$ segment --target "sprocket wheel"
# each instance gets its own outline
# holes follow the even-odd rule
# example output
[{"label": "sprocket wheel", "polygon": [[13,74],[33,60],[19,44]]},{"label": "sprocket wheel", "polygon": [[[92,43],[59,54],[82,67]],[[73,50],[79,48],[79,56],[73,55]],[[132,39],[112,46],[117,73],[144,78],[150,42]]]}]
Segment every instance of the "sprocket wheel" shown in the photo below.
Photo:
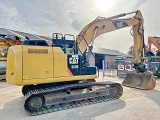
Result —
[{"label": "sprocket wheel", "polygon": [[25,110],[33,111],[37,111],[42,108],[44,107],[45,101],[43,96],[38,94],[39,95],[31,95],[25,102],[24,107],[27,109]]}]

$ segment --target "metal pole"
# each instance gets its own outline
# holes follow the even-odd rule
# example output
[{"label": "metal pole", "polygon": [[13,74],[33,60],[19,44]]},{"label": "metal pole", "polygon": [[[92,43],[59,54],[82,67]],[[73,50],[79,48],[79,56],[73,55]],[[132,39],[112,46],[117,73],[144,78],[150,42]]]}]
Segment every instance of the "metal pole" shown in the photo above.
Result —
[{"label": "metal pole", "polygon": [[103,60],[102,62],[103,66],[102,76],[103,78],[103,82],[104,80],[105,73],[104,75],[105,71],[105,61]]},{"label": "metal pole", "polygon": [[88,63],[88,67],[90,65],[89,62],[90,57],[92,53],[93,46],[96,35],[98,28],[97,26],[95,29],[95,30],[92,42],[91,43],[91,44],[88,49],[88,53],[86,59]]},{"label": "metal pole", "polygon": [[117,15],[106,18],[104,19],[115,19],[121,17],[123,17],[130,14],[136,13],[138,11],[132,11],[134,12],[124,13]]}]

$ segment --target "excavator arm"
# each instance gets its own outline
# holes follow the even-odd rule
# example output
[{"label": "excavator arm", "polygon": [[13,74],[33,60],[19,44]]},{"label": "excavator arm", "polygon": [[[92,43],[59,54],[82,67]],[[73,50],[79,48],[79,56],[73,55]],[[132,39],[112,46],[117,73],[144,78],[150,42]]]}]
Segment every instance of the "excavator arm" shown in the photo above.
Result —
[{"label": "excavator arm", "polygon": [[[138,10],[133,12],[127,13],[125,13],[110,17],[106,18],[102,17],[98,17],[93,21],[84,27],[79,34],[77,39],[79,48],[79,54],[83,54],[89,45],[93,43],[95,38],[105,33],[111,32],[117,30],[127,27],[131,27],[132,25],[133,30],[134,48],[134,52],[135,60],[133,60],[137,63],[141,62],[141,56],[144,41],[143,38],[144,38],[143,35],[143,18],[141,12]],[[120,18],[132,14],[136,14],[132,17],[128,18]]]},{"label": "excavator arm", "polygon": [[151,51],[151,48],[153,44],[160,52],[160,37],[153,37],[149,36],[148,39],[147,51]]},{"label": "excavator arm", "polygon": [[[145,51],[144,38],[144,30],[143,26],[144,22],[143,17],[140,11],[138,10],[133,12],[127,13],[125,13],[107,18],[101,17],[96,18],[96,19],[84,27],[79,34],[77,38],[77,40],[79,48],[79,54],[83,54],[86,50],[89,46],[89,48],[93,48],[93,44],[96,37],[100,36],[102,34],[117,30],[127,27],[131,27],[132,25],[132,34],[134,42],[133,51],[134,49],[134,65],[135,71],[129,72],[127,73],[126,77],[122,83],[122,84],[126,86],[133,87],[145,90],[152,89],[155,87],[156,83],[155,79],[152,73],[148,72],[147,71],[147,70],[144,63],[143,56]],[[124,17],[131,14],[136,14],[132,17],[128,18],[122,18],[120,17]],[[144,47],[144,52],[143,50]]]}]

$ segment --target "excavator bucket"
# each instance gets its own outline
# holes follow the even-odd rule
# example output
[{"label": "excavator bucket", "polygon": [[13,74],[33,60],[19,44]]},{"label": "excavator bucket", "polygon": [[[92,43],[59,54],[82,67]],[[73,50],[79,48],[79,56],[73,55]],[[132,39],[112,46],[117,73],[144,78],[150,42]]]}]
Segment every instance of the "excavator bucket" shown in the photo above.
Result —
[{"label": "excavator bucket", "polygon": [[153,73],[149,72],[143,73],[138,73],[134,71],[130,71],[126,74],[126,78],[123,80],[122,85],[126,86],[140,89],[145,90],[149,90],[154,89],[156,85],[156,81],[154,76]]}]

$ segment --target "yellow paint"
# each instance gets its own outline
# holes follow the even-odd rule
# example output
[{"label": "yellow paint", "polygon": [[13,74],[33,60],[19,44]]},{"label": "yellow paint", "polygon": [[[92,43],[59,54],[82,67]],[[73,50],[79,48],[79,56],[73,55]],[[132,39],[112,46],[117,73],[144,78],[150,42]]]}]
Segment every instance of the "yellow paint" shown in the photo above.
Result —
[{"label": "yellow paint", "polygon": [[22,47],[21,45],[17,45],[17,46],[10,47],[9,51],[8,49],[7,61],[6,76],[6,81],[11,84],[20,85],[22,85]]},{"label": "yellow paint", "polygon": [[[44,78],[53,77],[53,54],[52,47],[35,46],[23,46],[23,62],[22,66],[23,64],[22,72],[23,70],[23,75],[28,76],[29,76],[30,79],[40,78]],[[32,49],[37,50],[39,49],[44,50],[42,49],[46,50],[46,49],[48,50],[48,54],[44,53],[46,54],[40,53],[36,53],[28,52]],[[25,81],[25,78],[24,79]]]},{"label": "yellow paint", "polygon": [[58,82],[69,81],[82,80],[93,79],[97,78],[97,75],[82,75],[84,76],[79,76],[65,77],[50,78],[35,79],[23,80],[23,83],[20,85],[29,85],[36,84],[39,83],[37,84],[49,83]]},{"label": "yellow paint", "polygon": [[[66,81],[83,80],[90,79],[94,79],[98,76],[96,75],[88,75],[70,76],[67,70],[68,69],[67,64],[67,57],[61,49],[62,48],[56,47],[52,47],[46,46],[48,47],[36,46],[26,46],[18,45],[10,48],[8,52],[7,63],[7,72],[6,76],[7,80],[8,83],[21,86],[24,85],[29,85],[36,84],[60,82]],[[29,50],[27,49],[37,49],[35,50],[42,49],[47,49],[48,53],[38,52],[31,53],[27,51]]]},{"label": "yellow paint", "polygon": [[54,72],[54,77],[53,75],[54,78],[57,77],[55,78],[60,77],[70,76],[68,73],[67,68],[68,70],[67,65],[67,55],[65,54],[64,53],[61,49],[62,48],[57,47],[53,47],[53,56],[54,54],[53,58],[54,66],[53,64]]},{"label": "yellow paint", "polygon": [[23,79],[29,79],[29,76],[23,76]]}]

